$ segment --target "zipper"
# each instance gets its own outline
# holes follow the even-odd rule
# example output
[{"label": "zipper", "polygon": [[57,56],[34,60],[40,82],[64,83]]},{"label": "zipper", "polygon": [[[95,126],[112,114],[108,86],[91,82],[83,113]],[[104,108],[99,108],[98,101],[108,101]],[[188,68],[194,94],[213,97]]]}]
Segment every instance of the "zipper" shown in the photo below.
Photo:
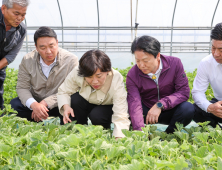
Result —
[{"label": "zipper", "polygon": [[155,82],[157,86],[158,94],[158,102],[160,100],[159,93],[159,86],[157,82]]},{"label": "zipper", "polygon": [[45,75],[42,70],[41,64],[39,64],[39,67],[43,76],[47,79],[46,80],[48,79]]},{"label": "zipper", "polygon": [[[158,82],[157,82],[149,77],[150,76],[147,77],[140,74],[138,74],[142,77],[144,77],[154,81],[157,86],[158,96],[158,102],[160,99],[159,87]],[[161,75],[162,74],[168,70],[170,68],[167,68],[167,69],[160,73],[159,78],[158,76],[158,81]]]},{"label": "zipper", "polygon": [[59,64],[55,64],[50,70],[49,74],[48,79],[51,74],[52,73],[54,73],[52,71],[54,67],[58,65]]},{"label": "zipper", "polygon": [[5,37],[3,43],[1,44],[1,48],[0,48],[1,50],[4,44],[5,44],[8,37],[9,37],[13,34],[19,29],[17,27],[16,30],[9,35],[8,36],[7,38],[6,36],[6,30],[5,33]]},{"label": "zipper", "polygon": [[[160,95],[159,90],[159,86],[157,82],[149,77],[148,77],[141,75],[139,76],[146,78],[147,78],[154,81],[154,82],[157,86],[158,96],[158,102],[160,100],[160,96],[158,95]],[[160,77],[160,76],[159,75],[159,77]],[[158,77],[158,79],[159,79],[159,78]]]}]

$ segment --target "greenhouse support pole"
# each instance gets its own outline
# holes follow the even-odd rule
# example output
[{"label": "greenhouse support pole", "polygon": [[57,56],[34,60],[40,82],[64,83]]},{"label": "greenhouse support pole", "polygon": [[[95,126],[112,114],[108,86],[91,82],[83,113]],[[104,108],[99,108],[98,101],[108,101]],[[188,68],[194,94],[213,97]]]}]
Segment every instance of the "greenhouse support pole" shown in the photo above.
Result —
[{"label": "greenhouse support pole", "polygon": [[130,3],[131,11],[130,9],[131,15],[131,42],[133,42],[133,34],[132,21],[132,0],[131,1],[131,5]]},{"label": "greenhouse support pole", "polygon": [[62,27],[62,49],[64,46],[64,35],[63,24],[63,20],[61,11],[60,7],[59,0],[57,0],[57,2],[59,9],[61,21]]},{"label": "greenhouse support pole", "polygon": [[[133,23],[132,18],[132,0],[131,0],[130,4],[131,3],[130,5],[131,9],[130,8],[131,16],[131,44],[133,41],[133,34],[132,21]],[[133,53],[132,56],[132,63],[135,64],[135,61]]]},{"label": "greenhouse support pole", "polygon": [[172,56],[172,45],[173,33],[173,29],[174,17],[177,3],[177,0],[175,2],[175,3],[173,15],[172,19],[171,32],[171,39],[170,52],[170,56]]},{"label": "greenhouse support pole", "polygon": [[[26,53],[28,53],[28,35],[26,31]],[[27,22],[25,18],[25,23],[27,29]]]},{"label": "greenhouse support pole", "polygon": [[[217,4],[216,5],[212,19],[211,24],[211,31],[212,29],[213,23],[216,11],[217,11],[218,3],[219,5],[220,0],[218,0]],[[211,43],[212,45],[211,40],[210,38],[210,42],[209,45],[210,43],[209,50],[209,55],[211,52]]]},{"label": "greenhouse support pole", "polygon": [[137,29],[139,24],[137,23],[137,19],[138,5],[138,0],[137,1],[136,7],[136,11],[135,24],[135,39],[137,36]]},{"label": "greenhouse support pole", "polygon": [[97,47],[99,50],[100,37],[100,25],[99,12],[99,7],[98,0],[97,1],[97,9],[98,23],[98,43]]}]

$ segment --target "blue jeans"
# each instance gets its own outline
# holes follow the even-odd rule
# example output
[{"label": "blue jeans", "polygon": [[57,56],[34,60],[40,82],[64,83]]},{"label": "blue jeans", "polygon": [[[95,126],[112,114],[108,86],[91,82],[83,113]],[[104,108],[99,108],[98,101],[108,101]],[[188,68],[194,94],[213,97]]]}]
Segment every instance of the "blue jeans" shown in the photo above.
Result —
[{"label": "blue jeans", "polygon": [[[178,105],[172,109],[164,111],[161,112],[158,119],[158,123],[162,124],[169,125],[166,130],[166,133],[173,133],[176,128],[175,123],[178,122],[182,124],[183,124],[184,127],[188,125],[192,120],[194,115],[194,107],[191,103],[187,102],[182,102],[182,103]],[[142,103],[144,119],[144,123],[146,123],[146,118],[147,114],[150,109],[150,108],[147,107]]]},{"label": "blue jeans", "polygon": [[[17,116],[23,118],[25,118],[30,121],[34,121],[35,120],[31,118],[32,110],[31,110],[27,107],[23,105],[18,97],[13,99],[12,99],[10,103],[12,108],[18,112]],[[48,115],[54,117],[59,117],[60,119],[60,123],[61,125],[65,124],[63,122],[63,117],[59,112],[58,107],[56,107],[52,109],[49,109]]]}]

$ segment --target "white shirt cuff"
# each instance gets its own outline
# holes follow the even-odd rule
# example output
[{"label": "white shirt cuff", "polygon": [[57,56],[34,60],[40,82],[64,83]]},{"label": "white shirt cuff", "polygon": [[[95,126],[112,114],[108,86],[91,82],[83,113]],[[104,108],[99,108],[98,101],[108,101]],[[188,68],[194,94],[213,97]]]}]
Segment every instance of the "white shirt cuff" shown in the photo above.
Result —
[{"label": "white shirt cuff", "polygon": [[32,110],[31,107],[30,107],[33,102],[38,102],[33,98],[29,98],[26,102],[26,106],[31,110]]},{"label": "white shirt cuff", "polygon": [[207,112],[207,109],[210,104],[213,104],[211,102],[207,101],[205,101],[202,106],[203,106],[203,110]]}]

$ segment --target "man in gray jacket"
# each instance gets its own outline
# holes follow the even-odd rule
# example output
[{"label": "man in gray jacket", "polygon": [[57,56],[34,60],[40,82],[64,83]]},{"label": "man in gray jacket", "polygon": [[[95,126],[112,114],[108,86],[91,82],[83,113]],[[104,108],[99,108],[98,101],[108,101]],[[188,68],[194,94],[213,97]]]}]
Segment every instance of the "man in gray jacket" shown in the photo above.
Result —
[{"label": "man in gray jacket", "polygon": [[5,72],[7,65],[14,61],[15,58],[19,52],[22,46],[24,38],[25,38],[26,34],[26,27],[22,22],[25,18],[27,7],[29,4],[29,0],[3,0],[2,5],[0,11],[0,109],[3,109],[3,102],[4,104],[3,95],[3,86],[6,75],[6,72]]},{"label": "man in gray jacket", "polygon": [[19,96],[11,101],[12,108],[14,108],[18,113],[18,117],[26,118],[31,121],[33,120],[38,122],[48,118],[50,116],[59,116],[61,120],[61,124],[63,124],[62,117],[59,112],[57,102],[57,98],[56,94],[60,85],[62,84],[66,77],[73,68],[78,65],[78,58],[73,54],[65,50],[58,47],[58,42],[56,33],[48,27],[41,27],[34,33],[34,38],[36,49],[24,56],[24,57],[19,67],[17,87],[16,88],[18,95]]}]

